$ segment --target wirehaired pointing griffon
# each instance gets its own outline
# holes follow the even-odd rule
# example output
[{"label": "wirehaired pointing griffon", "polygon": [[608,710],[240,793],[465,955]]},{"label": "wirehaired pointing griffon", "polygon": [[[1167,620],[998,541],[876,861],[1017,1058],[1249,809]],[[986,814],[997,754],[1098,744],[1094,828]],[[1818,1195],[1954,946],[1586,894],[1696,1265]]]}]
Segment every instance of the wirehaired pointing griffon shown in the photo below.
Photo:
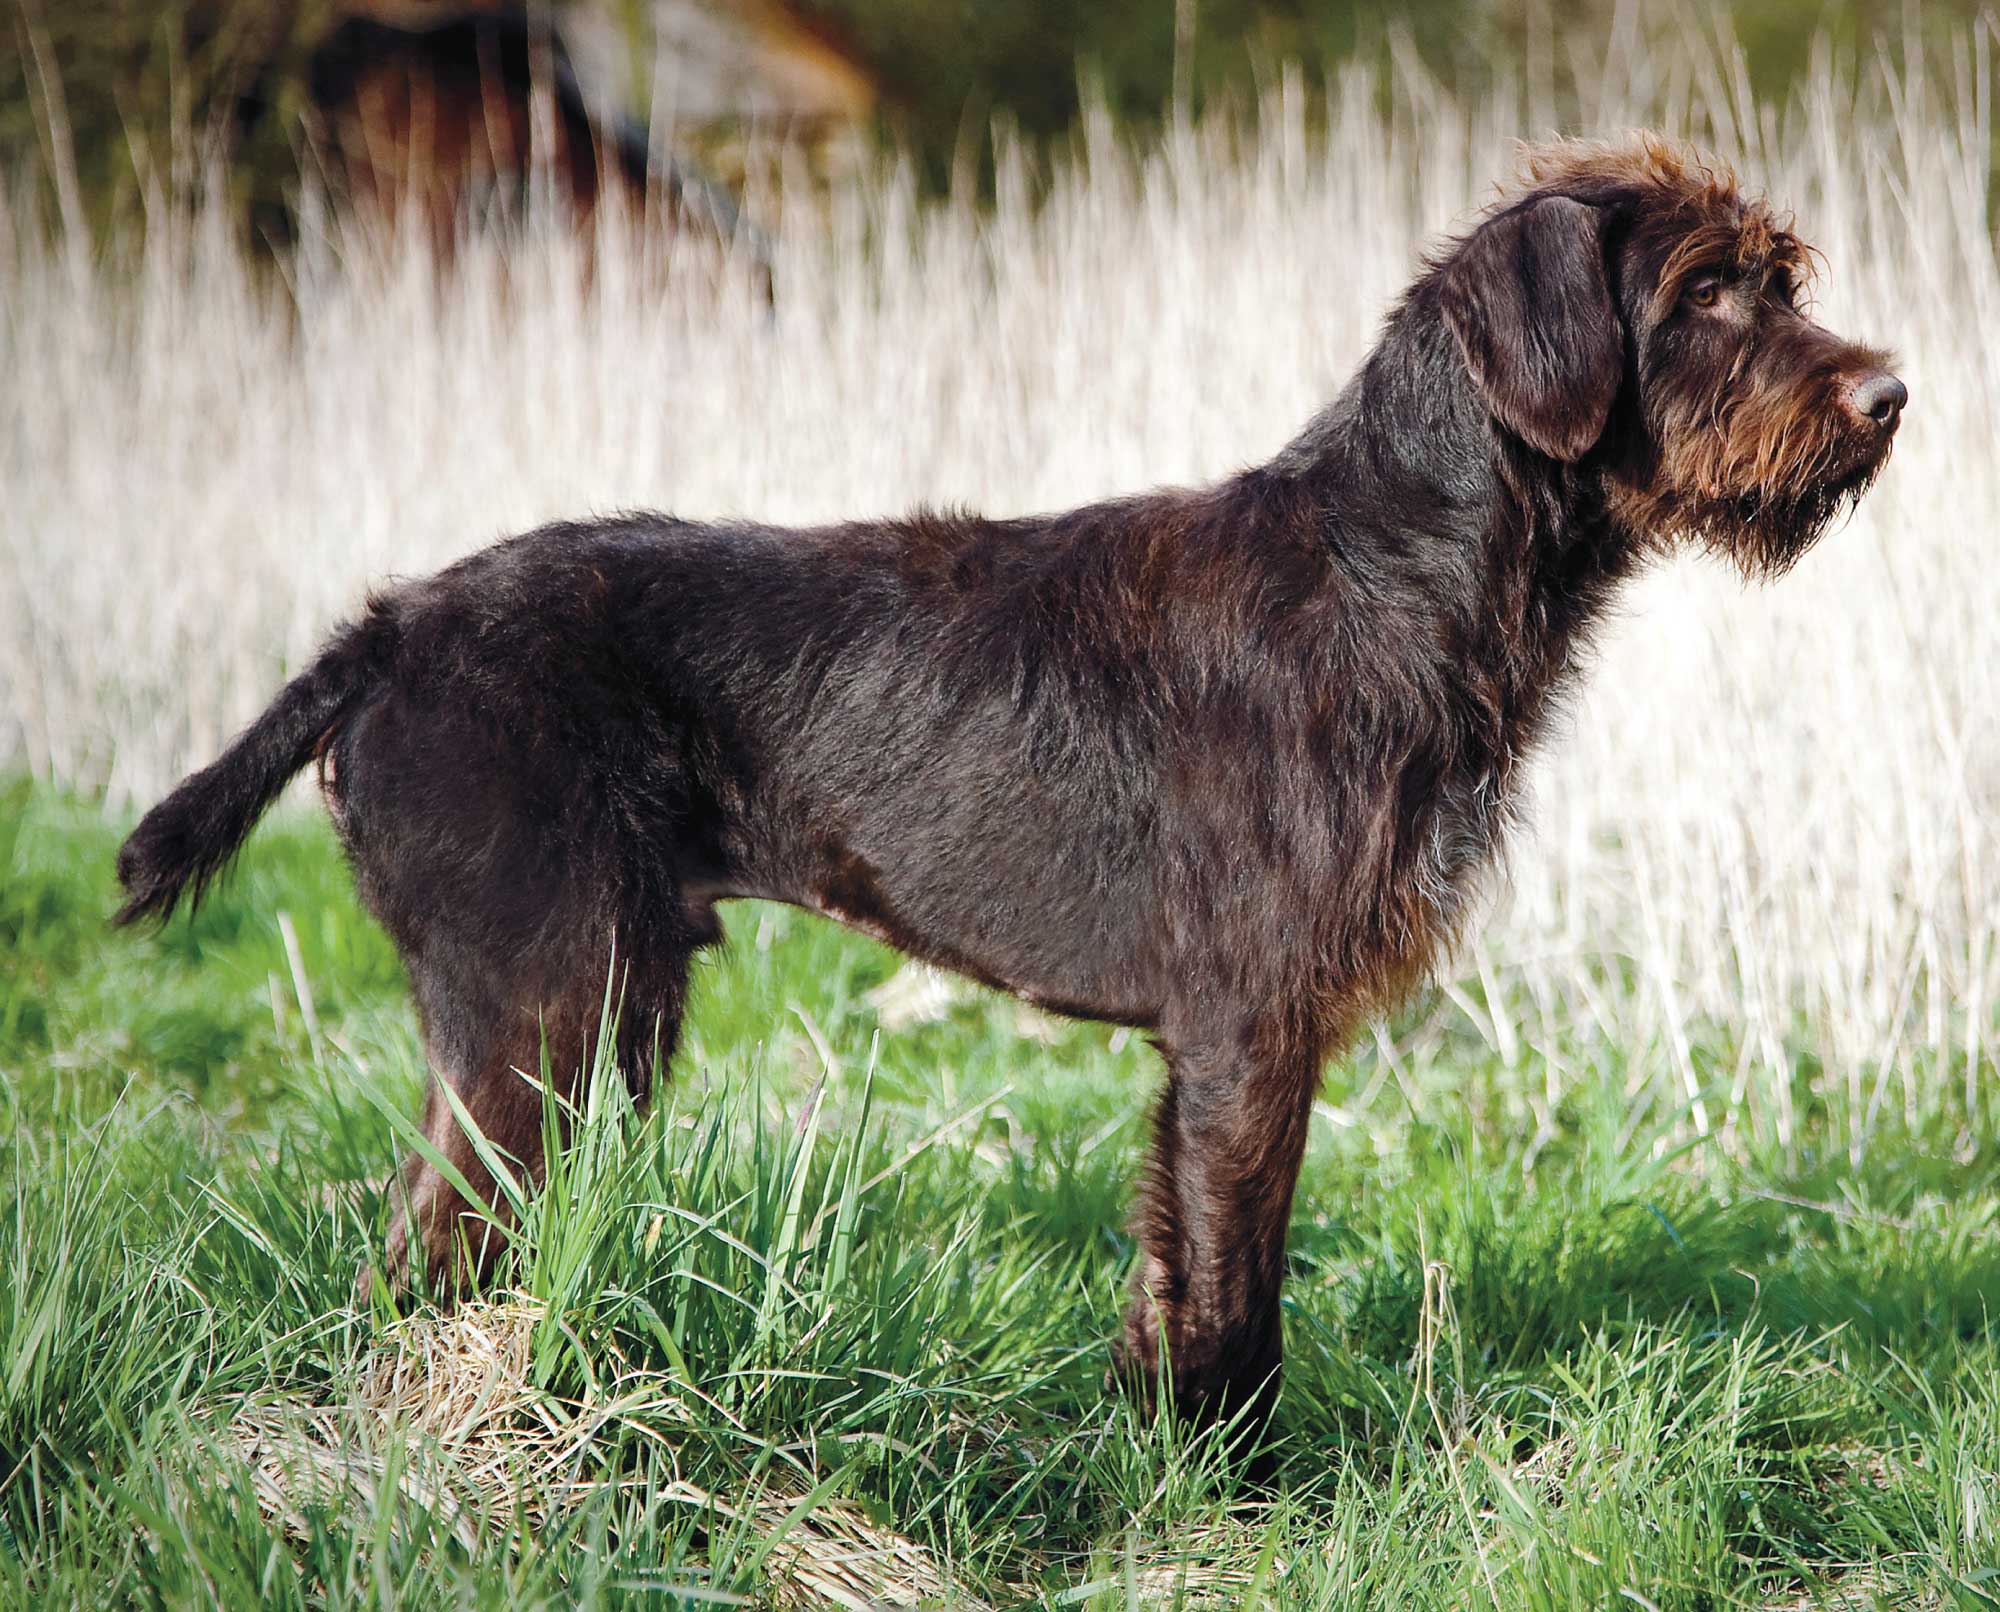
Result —
[{"label": "wirehaired pointing griffon", "polygon": [[[1865,491],[1886,461],[1907,395],[1884,354],[1826,331],[1798,306],[1813,256],[1784,218],[1689,152],[1646,136],[1620,146],[1562,142],[1530,153],[1526,180],[1423,268],[1346,390],[1271,462],[1199,491],[1160,491],[1025,520],[934,514],[800,530],[634,516],[536,530],[376,596],[225,753],[147,814],[120,854],[124,921],[165,915],[217,874],[288,779],[315,759],[362,895],[408,963],[430,1063],[490,1140],[533,1171],[541,1165],[540,1049],[571,1088],[590,1059],[614,954],[623,1004],[612,1054],[639,1095],[675,1048],[693,955],[720,938],[716,902],[749,897],[793,902],[1050,1010],[1149,1031],[1168,1076],[1134,1223],[1139,1247],[1118,1361],[1144,1393],[1165,1356],[1183,1414],[1264,1413],[1277,1389],[1284,1238],[1316,1084],[1328,1056],[1439,961],[1504,833],[1528,756],[1619,584],[1671,548],[1708,548],[1756,578],[1780,575]],[[428,1162],[406,1163],[386,1251],[391,1279],[460,1280],[482,1259],[491,1229]],[[492,1186],[448,1102],[431,1090],[423,1130],[477,1191]]]}]

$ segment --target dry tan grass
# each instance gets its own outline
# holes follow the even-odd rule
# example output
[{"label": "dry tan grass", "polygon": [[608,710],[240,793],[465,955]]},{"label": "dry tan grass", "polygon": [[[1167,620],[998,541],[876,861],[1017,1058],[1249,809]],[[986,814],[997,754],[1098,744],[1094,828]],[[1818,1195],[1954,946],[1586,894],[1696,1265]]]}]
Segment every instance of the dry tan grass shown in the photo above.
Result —
[{"label": "dry tan grass", "polygon": [[[1251,1521],[1238,1524],[1223,1523],[1184,1531],[1170,1543],[1157,1541],[1135,1553],[1131,1581],[1137,1593],[1133,1603],[1139,1606],[1213,1608],[1242,1606],[1246,1594],[1257,1584],[1262,1541],[1260,1531]],[[1264,1605],[1285,1606],[1284,1585],[1294,1568],[1291,1559],[1283,1552],[1274,1555],[1263,1572]]]},{"label": "dry tan grass", "polygon": [[1801,1591],[1795,1596],[1772,1603],[1769,1612],[1880,1612],[1891,1607],[1897,1612],[1928,1612],[1945,1604],[1940,1595],[1913,1596],[1906,1581],[1882,1569],[1859,1564],[1848,1571],[1829,1574],[1828,1587],[1820,1591]]},{"label": "dry tan grass", "polygon": [[[321,1402],[262,1397],[214,1408],[216,1455],[247,1471],[262,1512],[302,1533],[313,1510],[368,1516],[391,1481],[407,1505],[424,1510],[470,1553],[510,1527],[538,1528],[619,1478],[598,1456],[607,1434],[625,1430],[668,1445],[688,1419],[683,1403],[656,1375],[628,1371],[580,1400],[560,1400],[533,1385],[530,1352],[544,1312],[533,1300],[515,1296],[408,1319],[387,1332],[346,1391]],[[874,1524],[855,1504],[831,1498],[801,1509],[813,1486],[797,1471],[776,1467],[752,1492],[722,1495],[680,1478],[649,1490],[653,1499],[744,1529],[753,1540],[775,1536],[761,1567],[766,1592],[777,1605],[870,1609],[955,1607],[977,1612],[983,1603],[956,1584],[925,1547]]]}]

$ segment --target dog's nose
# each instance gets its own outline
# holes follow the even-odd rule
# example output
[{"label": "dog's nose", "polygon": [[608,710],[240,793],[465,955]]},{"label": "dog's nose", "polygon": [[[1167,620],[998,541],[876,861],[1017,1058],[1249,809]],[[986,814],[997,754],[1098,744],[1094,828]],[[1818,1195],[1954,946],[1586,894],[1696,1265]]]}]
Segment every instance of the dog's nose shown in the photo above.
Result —
[{"label": "dog's nose", "polygon": [[1908,400],[1907,387],[1899,378],[1886,372],[1879,372],[1862,377],[1853,387],[1849,395],[1849,406],[1859,420],[1871,422],[1885,433],[1894,429]]}]

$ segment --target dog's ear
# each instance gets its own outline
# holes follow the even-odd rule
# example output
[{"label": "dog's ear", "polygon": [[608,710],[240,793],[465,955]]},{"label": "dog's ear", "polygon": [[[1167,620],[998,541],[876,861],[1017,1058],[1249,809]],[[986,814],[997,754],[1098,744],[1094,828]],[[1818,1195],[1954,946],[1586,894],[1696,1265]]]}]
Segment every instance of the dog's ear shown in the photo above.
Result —
[{"label": "dog's ear", "polygon": [[1461,245],[1441,275],[1442,312],[1495,419],[1537,451],[1568,463],[1579,459],[1601,438],[1623,375],[1623,337],[1606,274],[1598,210],[1565,197],[1551,195],[1515,208],[1482,225]]}]

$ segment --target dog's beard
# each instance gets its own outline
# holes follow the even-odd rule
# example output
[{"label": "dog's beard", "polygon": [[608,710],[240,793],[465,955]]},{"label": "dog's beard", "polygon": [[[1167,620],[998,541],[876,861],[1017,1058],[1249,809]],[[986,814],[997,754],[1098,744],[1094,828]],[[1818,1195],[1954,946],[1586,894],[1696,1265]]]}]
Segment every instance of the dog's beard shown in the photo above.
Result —
[{"label": "dog's beard", "polygon": [[1810,388],[1753,386],[1747,399],[1717,411],[1703,411],[1685,399],[1665,409],[1655,424],[1662,451],[1654,467],[1650,531],[1656,541],[1699,548],[1727,560],[1748,580],[1772,580],[1785,574],[1836,525],[1848,517],[1886,464],[1894,441],[1848,423],[1829,374]]},{"label": "dog's beard", "polygon": [[1778,491],[1757,487],[1732,495],[1683,494],[1662,499],[1661,522],[1668,534],[1727,561],[1749,581],[1769,581],[1783,576],[1834,527],[1846,520],[1878,477],[1889,456],[1885,451],[1834,480],[1806,482]]}]

